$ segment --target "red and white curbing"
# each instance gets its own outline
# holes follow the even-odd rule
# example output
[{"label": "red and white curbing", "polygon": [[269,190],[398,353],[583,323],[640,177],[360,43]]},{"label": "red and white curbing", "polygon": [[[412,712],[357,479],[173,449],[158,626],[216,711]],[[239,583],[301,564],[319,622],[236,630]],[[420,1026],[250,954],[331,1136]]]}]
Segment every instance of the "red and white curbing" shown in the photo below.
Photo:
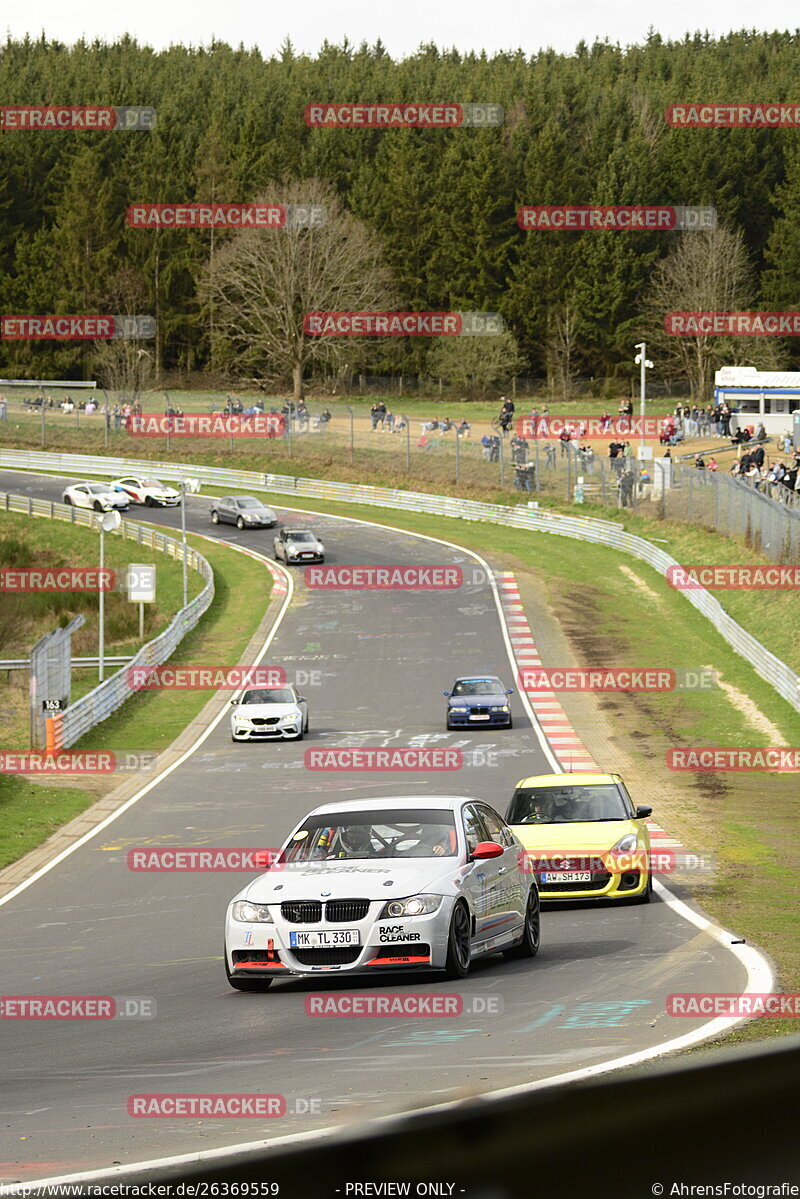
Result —
[{"label": "red and white curbing", "polygon": [[[556,757],[566,772],[605,773],[595,760],[574,730],[555,693],[539,690],[525,691],[537,719]],[[496,572],[496,578],[503,612],[517,665],[518,677],[522,668],[543,666],[522,603],[515,575],[511,572]],[[686,848],[650,818],[647,822],[653,850],[668,849],[685,853]]]}]

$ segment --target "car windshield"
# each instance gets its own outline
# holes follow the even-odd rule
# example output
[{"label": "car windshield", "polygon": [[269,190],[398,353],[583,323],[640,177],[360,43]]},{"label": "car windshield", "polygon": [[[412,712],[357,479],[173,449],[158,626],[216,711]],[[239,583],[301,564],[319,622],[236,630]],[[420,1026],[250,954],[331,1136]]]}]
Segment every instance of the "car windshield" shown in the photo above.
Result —
[{"label": "car windshield", "polygon": [[519,787],[512,800],[507,818],[509,824],[548,824],[619,820],[632,819],[632,814],[615,784],[608,783],[583,786],[572,785],[539,787]]},{"label": "car windshield", "polygon": [[286,534],[286,540],[294,542],[314,542],[315,538],[313,534],[309,532],[292,532]]},{"label": "car windshield", "polygon": [[243,497],[235,500],[235,505],[242,509],[258,509],[264,506],[254,498]]},{"label": "car windshield", "polygon": [[266,704],[273,703],[277,704],[294,703],[295,699],[291,690],[287,688],[275,688],[271,689],[255,689],[246,691],[240,702],[244,704]]},{"label": "car windshield", "polygon": [[102,494],[107,493],[110,489],[108,484],[94,483],[85,485],[89,493],[94,494]]},{"label": "car windshield", "polygon": [[347,859],[454,858],[457,853],[457,839],[453,812],[446,810],[400,809],[381,811],[343,812],[312,816],[297,830],[282,851],[281,862],[292,863]]},{"label": "car windshield", "polygon": [[162,482],[157,479],[150,478],[142,481],[142,485],[146,487],[166,490],[165,486]]},{"label": "car windshield", "polygon": [[452,696],[483,695],[503,693],[503,689],[499,680],[493,679],[463,679],[456,682],[452,692]]}]

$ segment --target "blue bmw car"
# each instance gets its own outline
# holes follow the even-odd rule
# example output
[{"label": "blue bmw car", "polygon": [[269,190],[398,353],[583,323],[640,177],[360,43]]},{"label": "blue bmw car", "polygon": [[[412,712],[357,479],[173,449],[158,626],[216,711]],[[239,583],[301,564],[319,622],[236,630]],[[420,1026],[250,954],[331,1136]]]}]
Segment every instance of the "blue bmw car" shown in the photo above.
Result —
[{"label": "blue bmw car", "polygon": [[506,689],[499,678],[492,676],[479,677],[463,677],[456,680],[451,691],[443,692],[448,699],[446,723],[448,730],[470,726],[481,725],[512,728],[512,718],[508,697],[513,693],[513,689]]}]

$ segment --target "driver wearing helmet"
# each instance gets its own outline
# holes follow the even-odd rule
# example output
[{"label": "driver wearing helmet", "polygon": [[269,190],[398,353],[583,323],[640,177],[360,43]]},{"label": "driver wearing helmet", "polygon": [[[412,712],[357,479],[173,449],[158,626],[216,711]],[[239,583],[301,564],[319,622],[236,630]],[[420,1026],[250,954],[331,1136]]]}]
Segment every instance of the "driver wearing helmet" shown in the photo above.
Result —
[{"label": "driver wearing helmet", "polygon": [[362,858],[375,856],[375,848],[373,843],[371,827],[364,825],[355,825],[341,828],[339,832],[339,849],[334,856],[341,858]]}]

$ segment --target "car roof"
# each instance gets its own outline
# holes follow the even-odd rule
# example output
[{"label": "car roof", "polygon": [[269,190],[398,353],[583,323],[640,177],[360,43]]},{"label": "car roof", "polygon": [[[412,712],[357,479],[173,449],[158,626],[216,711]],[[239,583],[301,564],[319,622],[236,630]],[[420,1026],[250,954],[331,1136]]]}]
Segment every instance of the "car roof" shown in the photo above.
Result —
[{"label": "car roof", "polygon": [[262,506],[266,506],[263,501],[251,495],[245,494],[235,494],[225,498],[230,498],[235,500],[239,500],[244,499],[253,500]]},{"label": "car roof", "polygon": [[622,781],[619,775],[608,773],[599,773],[580,772],[574,773],[549,774],[530,776],[519,781],[515,786],[520,787],[555,787],[567,784],[575,786],[588,786],[602,784],[615,784]]},{"label": "car roof", "polygon": [[283,528],[282,532],[286,534],[311,533],[315,536],[312,530],[308,529],[298,528]]},{"label": "car roof", "polygon": [[405,808],[456,811],[463,803],[482,803],[487,801],[468,796],[407,796],[385,797],[334,802],[315,808],[307,814],[307,817],[320,814],[335,814],[339,812],[393,810]]}]

